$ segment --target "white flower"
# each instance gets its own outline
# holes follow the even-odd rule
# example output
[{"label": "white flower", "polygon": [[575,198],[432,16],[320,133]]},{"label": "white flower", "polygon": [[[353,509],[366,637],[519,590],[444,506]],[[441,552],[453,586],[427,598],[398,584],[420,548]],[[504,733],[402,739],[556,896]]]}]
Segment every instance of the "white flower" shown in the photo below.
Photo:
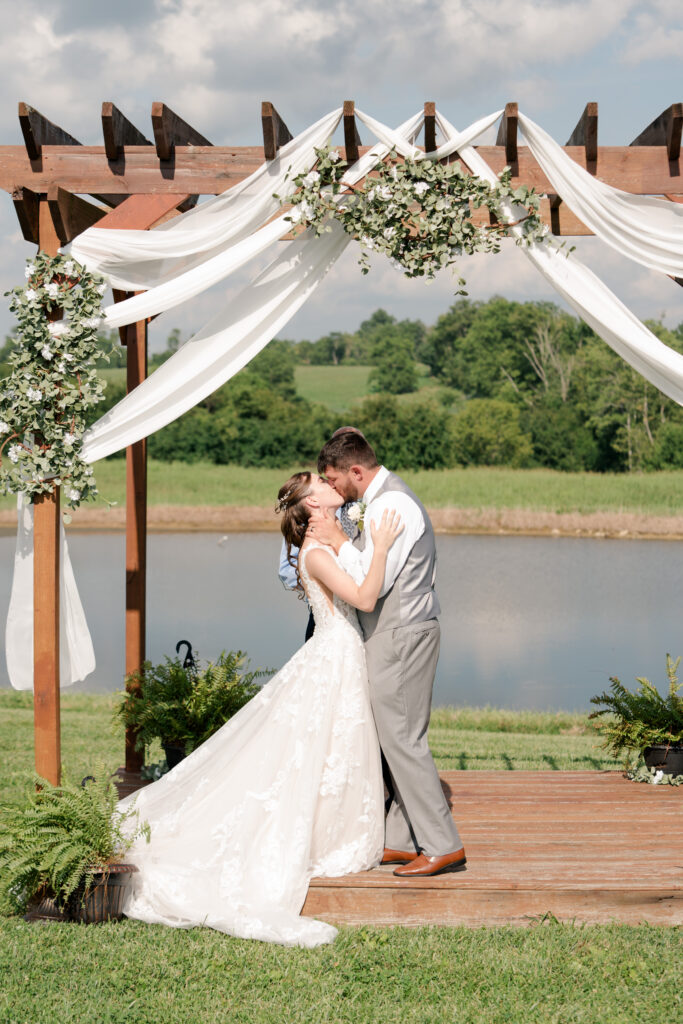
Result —
[{"label": "white flower", "polygon": [[9,458],[13,463],[17,463],[19,458],[19,453],[21,450],[21,445],[13,445],[9,447],[8,454]]},{"label": "white flower", "polygon": [[65,460],[64,462],[64,466],[68,468],[71,468],[73,464],[73,460]]},{"label": "white flower", "polygon": [[29,301],[34,301],[37,297],[37,291],[32,288],[28,288],[25,293],[25,298]]},{"label": "white flower", "polygon": [[64,270],[67,275],[70,276],[74,273],[75,269],[75,263],[71,260],[67,260],[64,265]]},{"label": "white flower", "polygon": [[42,392],[37,389],[28,388],[27,393],[27,397],[31,402],[37,402],[41,401],[42,397]]},{"label": "white flower", "polygon": [[418,196],[422,196],[428,191],[430,187],[428,183],[423,181],[419,181],[414,187],[414,191]]},{"label": "white flower", "polygon": [[61,478],[57,477],[54,480],[54,484],[57,486],[61,486],[62,482]]},{"label": "white flower", "polygon": [[53,354],[49,346],[46,345],[41,348],[41,354],[45,360],[50,360],[53,358]]},{"label": "white flower", "polygon": [[389,227],[383,230],[383,236],[388,242],[392,239],[396,233],[395,227]]},{"label": "white flower", "polygon": [[302,216],[307,220],[312,220],[315,215],[315,209],[312,205],[305,201],[298,205]]},{"label": "white flower", "polygon": [[51,282],[45,285],[45,289],[50,299],[56,299],[59,294],[59,285],[55,282]]},{"label": "white flower", "polygon": [[81,323],[82,326],[89,329],[97,329],[104,318],[102,315],[84,319]]},{"label": "white flower", "polygon": [[81,492],[76,489],[72,489],[68,491],[68,497],[70,501],[79,501],[81,496]]},{"label": "white flower", "polygon": [[30,280],[30,278],[36,270],[35,264],[28,264],[25,268],[25,278]]},{"label": "white flower", "polygon": [[362,511],[359,502],[355,502],[348,507],[347,513],[348,519],[352,522],[357,524],[360,520],[362,515]]},{"label": "white flower", "polygon": [[107,290],[108,285],[104,282],[99,285],[98,285],[96,290],[97,290],[100,295],[104,295]]},{"label": "white flower", "polygon": [[62,361],[57,364],[56,368],[59,373],[65,373],[66,371],[66,367],[63,361]]},{"label": "white flower", "polygon": [[0,434],[8,433],[11,429],[9,425],[4,421],[0,420]]},{"label": "white flower", "polygon": [[320,173],[312,169],[303,179],[303,186],[309,187],[317,184],[320,179]]},{"label": "white flower", "polygon": [[365,236],[359,240],[362,246],[372,251],[375,247],[374,243],[370,237]]},{"label": "white flower", "polygon": [[378,196],[384,200],[388,200],[392,198],[392,189],[388,186],[381,186],[376,189]]},{"label": "white flower", "polygon": [[63,440],[64,444],[69,446],[73,445],[75,439],[75,435],[69,432],[68,432],[63,435]]},{"label": "white flower", "polygon": [[296,206],[291,209],[288,215],[290,222],[296,224],[301,220],[302,216],[301,210]]},{"label": "white flower", "polygon": [[330,160],[334,163],[338,162],[341,159],[340,154],[337,150],[330,150],[328,156]]},{"label": "white flower", "polygon": [[73,361],[74,357],[71,353],[65,353],[63,357],[67,362],[69,362]]},{"label": "white flower", "polygon": [[663,779],[664,775],[664,771],[660,769],[660,770],[656,771],[654,775],[652,780],[653,784],[660,784]]},{"label": "white flower", "polygon": [[92,468],[87,468],[85,472],[86,474],[86,476],[91,476],[93,475],[93,471]]}]

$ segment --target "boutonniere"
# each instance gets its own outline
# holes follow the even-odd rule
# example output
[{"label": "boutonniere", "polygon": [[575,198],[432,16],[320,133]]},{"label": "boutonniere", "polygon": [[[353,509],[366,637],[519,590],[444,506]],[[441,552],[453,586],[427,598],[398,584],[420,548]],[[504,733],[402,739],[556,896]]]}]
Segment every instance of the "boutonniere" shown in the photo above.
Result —
[{"label": "boutonniere", "polygon": [[364,517],[367,505],[362,501],[357,501],[349,506],[347,513],[349,520],[357,526],[360,532],[362,531],[364,526]]}]

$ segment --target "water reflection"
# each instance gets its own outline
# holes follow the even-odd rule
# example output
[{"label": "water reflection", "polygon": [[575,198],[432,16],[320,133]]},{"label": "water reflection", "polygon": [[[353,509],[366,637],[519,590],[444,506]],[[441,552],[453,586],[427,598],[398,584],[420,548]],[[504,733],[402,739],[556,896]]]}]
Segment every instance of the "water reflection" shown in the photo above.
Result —
[{"label": "water reflection", "polygon": [[[604,688],[613,673],[630,683],[635,675],[649,675],[663,688],[665,652],[682,652],[680,567],[683,545],[673,542],[493,537],[439,537],[438,590],[442,605],[442,650],[434,697],[435,704],[492,704],[513,708],[585,708],[591,695]],[[280,667],[302,641],[306,618],[305,606],[280,586],[276,573],[280,537],[274,534],[234,534],[224,539],[214,534],[151,535],[149,542],[148,655],[155,660],[172,651],[178,639],[189,639],[202,656],[215,657],[222,648],[247,650],[254,666]],[[69,541],[74,567],[92,632],[99,665],[93,675],[73,689],[105,692],[119,687],[124,667],[124,536],[72,534]],[[7,582],[0,597],[0,617],[5,620],[15,539],[0,537],[0,561]],[[6,667],[2,658],[0,684],[7,687]]]}]

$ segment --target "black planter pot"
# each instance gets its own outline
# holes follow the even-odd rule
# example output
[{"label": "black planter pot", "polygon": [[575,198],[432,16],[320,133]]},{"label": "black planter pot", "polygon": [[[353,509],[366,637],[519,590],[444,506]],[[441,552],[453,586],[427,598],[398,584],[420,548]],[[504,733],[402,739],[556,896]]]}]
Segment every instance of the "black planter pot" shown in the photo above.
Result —
[{"label": "black planter pot", "polygon": [[661,770],[674,777],[679,775],[683,775],[683,746],[654,745],[644,749],[643,754],[646,766],[657,770]]},{"label": "black planter pot", "polygon": [[186,757],[186,752],[185,745],[162,744],[169,770],[174,768],[178,764]]},{"label": "black planter pot", "polygon": [[85,923],[99,923],[110,920],[117,920],[123,917],[122,909],[123,899],[128,882],[128,876],[138,870],[133,864],[111,864],[106,872],[95,872],[93,884],[85,900],[74,908],[69,907],[69,918],[74,921],[79,921]]}]

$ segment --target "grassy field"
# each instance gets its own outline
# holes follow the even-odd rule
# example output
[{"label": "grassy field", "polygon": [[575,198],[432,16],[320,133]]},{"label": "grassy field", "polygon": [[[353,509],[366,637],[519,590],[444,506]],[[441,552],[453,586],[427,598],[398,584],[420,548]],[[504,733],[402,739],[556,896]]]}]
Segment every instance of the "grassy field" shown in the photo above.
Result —
[{"label": "grassy field", "polygon": [[[576,926],[540,919],[527,928],[343,928],[334,945],[313,950],[290,949],[232,939],[209,930],[177,931],[130,921],[98,926],[32,925],[14,918],[0,920],[0,1021],[15,1024],[158,1024],[218,1024],[226,1021],[253,1024],[537,1024],[656,1024],[681,1017],[683,929],[645,926]],[[440,767],[486,767],[613,767],[596,749],[585,715],[460,708],[435,710],[431,738]],[[78,777],[100,756],[113,765],[121,763],[122,739],[109,731],[111,697],[66,694],[63,699],[63,746],[65,762]],[[31,698],[27,693],[0,692],[0,784],[5,795],[20,795],[20,776],[30,768],[32,757]]]},{"label": "grassy field", "polygon": [[341,412],[349,408],[354,401],[358,401],[369,394],[368,379],[372,366],[330,366],[298,365],[295,370],[295,378],[297,393],[308,401],[323,403],[336,412]]},{"label": "grassy field", "polygon": [[[615,768],[618,764],[597,747],[597,739],[585,715],[566,712],[515,712],[496,709],[438,708],[433,713],[430,740],[438,767],[445,769],[570,769]],[[66,771],[78,779],[91,772],[94,762],[100,759],[113,770],[121,764],[123,755],[123,734],[112,730],[111,719],[114,697],[110,695],[64,694],[62,698],[62,756]],[[2,689],[0,693],[0,749],[4,750],[0,764],[0,792],[14,800],[20,797],[33,764],[33,715],[32,694]]]},{"label": "grassy field", "polygon": [[[503,468],[474,467],[444,470],[406,471],[403,475],[428,507],[546,510],[556,512],[630,512],[657,515],[680,515],[683,511],[683,471],[666,471],[644,474],[611,474],[565,473],[543,469],[526,470]],[[272,506],[279,488],[292,471],[306,467],[297,466],[286,470],[215,465],[211,463],[166,463],[149,460],[149,504],[189,505],[249,505]],[[95,464],[96,479],[103,498],[121,504],[125,501],[125,461],[120,457]],[[13,508],[16,502],[10,495],[0,498],[0,508]]]}]

